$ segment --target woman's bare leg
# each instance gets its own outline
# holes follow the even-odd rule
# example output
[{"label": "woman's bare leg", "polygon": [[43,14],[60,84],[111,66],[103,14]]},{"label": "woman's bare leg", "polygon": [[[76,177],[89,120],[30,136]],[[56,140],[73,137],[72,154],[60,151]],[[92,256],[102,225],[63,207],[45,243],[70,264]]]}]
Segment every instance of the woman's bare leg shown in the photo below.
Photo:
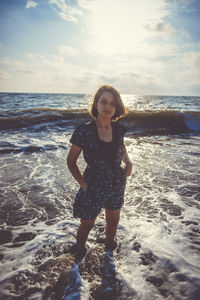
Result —
[{"label": "woman's bare leg", "polygon": [[114,239],[116,234],[117,228],[119,222],[120,216],[120,209],[114,210],[110,210],[106,208],[105,207],[106,221],[106,245],[111,247],[114,246]]},{"label": "woman's bare leg", "polygon": [[93,219],[85,220],[81,219],[81,223],[78,229],[77,234],[76,241],[77,239],[77,248],[81,250],[84,249],[85,245],[86,242],[90,231],[93,227],[96,219],[96,217]]}]

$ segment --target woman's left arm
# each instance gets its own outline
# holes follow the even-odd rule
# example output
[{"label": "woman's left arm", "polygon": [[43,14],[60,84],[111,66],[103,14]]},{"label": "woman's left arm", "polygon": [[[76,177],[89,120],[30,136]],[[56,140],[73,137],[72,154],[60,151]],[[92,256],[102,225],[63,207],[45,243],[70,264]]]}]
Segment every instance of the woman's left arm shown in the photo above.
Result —
[{"label": "woman's left arm", "polygon": [[126,166],[125,167],[125,172],[126,176],[130,176],[132,171],[132,164],[128,155],[126,148],[124,147],[123,153],[122,155],[122,159]]}]

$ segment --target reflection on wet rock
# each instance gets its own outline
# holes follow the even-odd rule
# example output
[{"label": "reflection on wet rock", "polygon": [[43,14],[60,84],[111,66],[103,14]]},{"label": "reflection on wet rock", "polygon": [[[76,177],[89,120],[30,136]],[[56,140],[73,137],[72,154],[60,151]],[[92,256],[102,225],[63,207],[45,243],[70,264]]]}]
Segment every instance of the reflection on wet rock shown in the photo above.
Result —
[{"label": "reflection on wet rock", "polygon": [[12,236],[11,229],[5,229],[1,228],[0,231],[0,244],[4,244],[10,242],[12,240]]}]

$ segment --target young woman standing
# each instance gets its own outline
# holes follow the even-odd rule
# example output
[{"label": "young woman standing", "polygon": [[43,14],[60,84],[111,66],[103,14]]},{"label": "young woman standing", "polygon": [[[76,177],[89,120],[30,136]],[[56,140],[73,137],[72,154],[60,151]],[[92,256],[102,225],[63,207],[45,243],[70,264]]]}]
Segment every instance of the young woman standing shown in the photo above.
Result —
[{"label": "young woman standing", "polygon": [[[67,164],[71,173],[80,185],[80,188],[75,198],[73,212],[75,217],[80,217],[81,223],[77,232],[77,240],[76,251],[84,254],[86,251],[85,245],[88,235],[94,224],[97,216],[100,212],[102,208],[105,208],[106,224],[106,249],[114,249],[116,245],[115,236],[120,216],[120,210],[124,201],[124,193],[126,182],[126,177],[130,175],[132,170],[132,164],[127,153],[123,140],[126,129],[124,125],[115,121],[125,113],[125,108],[118,91],[111,86],[103,85],[96,93],[93,100],[90,113],[93,118],[90,122],[79,125],[74,132],[70,140],[72,145],[67,158]],[[77,160],[82,150],[87,167],[82,175],[77,165]],[[122,159],[125,164],[125,168],[120,167]]]}]

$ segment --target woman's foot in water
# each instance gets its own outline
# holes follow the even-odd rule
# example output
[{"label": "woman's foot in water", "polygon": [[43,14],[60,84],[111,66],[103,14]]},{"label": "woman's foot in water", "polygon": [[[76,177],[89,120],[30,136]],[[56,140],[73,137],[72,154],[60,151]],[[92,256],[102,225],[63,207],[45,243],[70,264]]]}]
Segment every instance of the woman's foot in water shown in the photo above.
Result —
[{"label": "woman's foot in water", "polygon": [[117,248],[118,244],[116,240],[111,241],[113,242],[106,242],[105,247],[106,245],[106,250],[108,250],[112,251]]},{"label": "woman's foot in water", "polygon": [[74,256],[75,254],[75,259],[78,260],[78,261],[83,259],[86,254],[86,253],[88,249],[86,246],[80,247],[76,244],[72,246],[70,250],[70,251]]}]

